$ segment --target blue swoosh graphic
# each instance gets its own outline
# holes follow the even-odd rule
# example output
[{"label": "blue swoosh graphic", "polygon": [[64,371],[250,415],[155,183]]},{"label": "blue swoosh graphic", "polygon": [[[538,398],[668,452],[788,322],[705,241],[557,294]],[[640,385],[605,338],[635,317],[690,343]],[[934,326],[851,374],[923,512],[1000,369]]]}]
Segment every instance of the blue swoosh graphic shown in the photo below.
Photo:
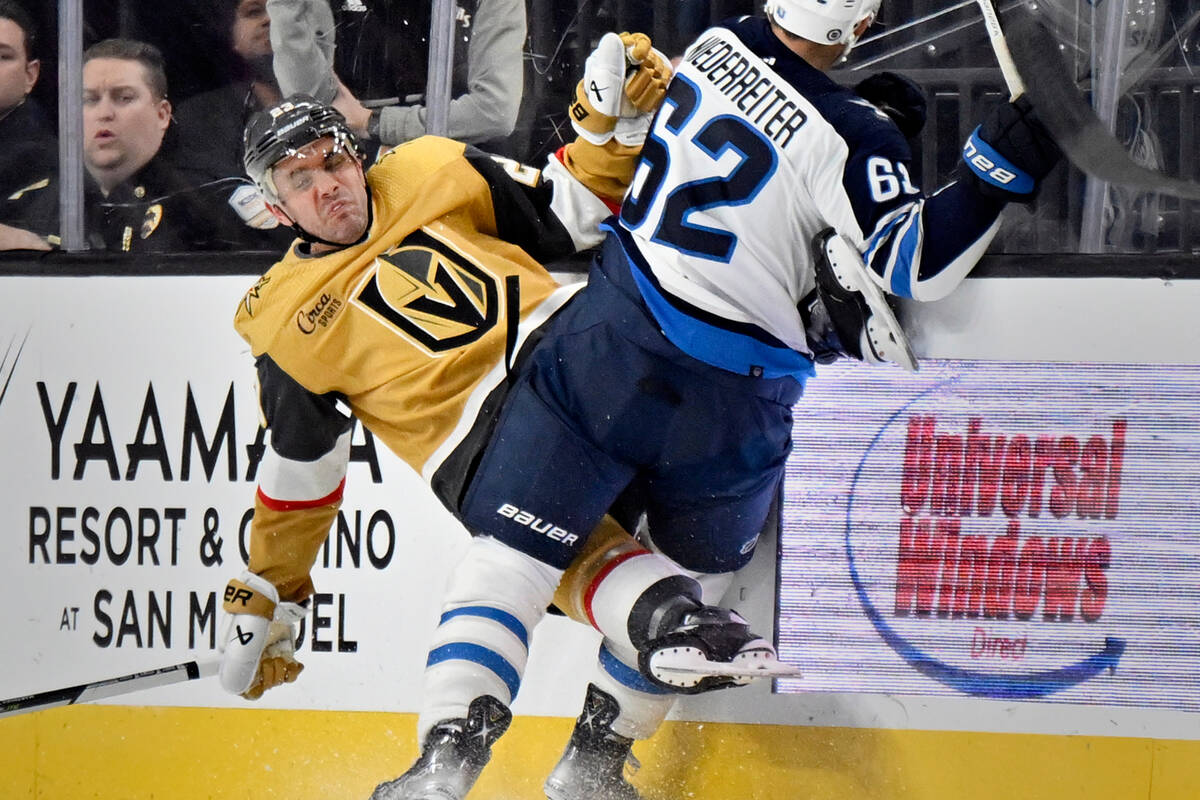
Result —
[{"label": "blue swoosh graphic", "polygon": [[968,695],[1003,699],[1031,699],[1041,697],[1069,688],[1107,670],[1114,671],[1126,647],[1124,639],[1108,637],[1099,651],[1074,664],[1060,668],[1021,675],[1012,675],[977,672],[949,666],[926,654],[892,629],[871,603],[864,585],[858,573],[850,540],[851,519],[856,487],[867,459],[883,435],[909,407],[932,392],[958,381],[958,376],[938,383],[913,397],[892,415],[873,438],[855,472],[847,505],[845,531],[845,540],[850,576],[863,609],[883,640],[918,672]]}]

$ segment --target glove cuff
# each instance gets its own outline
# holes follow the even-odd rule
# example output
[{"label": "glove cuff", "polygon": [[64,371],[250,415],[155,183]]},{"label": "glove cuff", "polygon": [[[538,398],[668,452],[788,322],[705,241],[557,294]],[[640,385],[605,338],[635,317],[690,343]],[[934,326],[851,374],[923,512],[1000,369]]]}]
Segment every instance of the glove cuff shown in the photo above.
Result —
[{"label": "glove cuff", "polygon": [[576,87],[575,99],[569,109],[572,124],[578,134],[595,144],[602,145],[610,139],[617,122],[617,117],[604,114],[597,110],[588,99],[584,82],[581,80]]},{"label": "glove cuff", "polygon": [[246,571],[239,578],[230,580],[224,591],[222,609],[229,614],[242,614],[256,616],[271,620],[275,618],[278,604],[278,592],[272,584],[256,574]]},{"label": "glove cuff", "polygon": [[290,626],[298,622],[306,617],[309,609],[307,600],[303,603],[299,603],[281,602],[276,605],[273,620],[276,623]]},{"label": "glove cuff", "polygon": [[603,199],[618,202],[622,200],[632,180],[641,152],[641,145],[624,145],[614,139],[603,145],[597,145],[581,137],[563,148],[562,161],[567,170],[590,190]]},{"label": "glove cuff", "polygon": [[981,138],[979,126],[969,136],[963,148],[963,161],[976,178],[991,189],[1011,195],[1016,199],[1031,197],[1037,186],[1034,177],[1001,154],[998,150]]}]

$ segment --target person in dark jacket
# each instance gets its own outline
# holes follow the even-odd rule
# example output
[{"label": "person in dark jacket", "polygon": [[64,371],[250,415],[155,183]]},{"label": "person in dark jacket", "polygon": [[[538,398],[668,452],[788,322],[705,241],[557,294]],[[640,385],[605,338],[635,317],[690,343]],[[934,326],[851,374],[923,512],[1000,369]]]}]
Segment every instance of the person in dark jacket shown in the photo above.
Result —
[{"label": "person in dark jacket", "polygon": [[230,198],[230,203],[251,228],[246,235],[254,249],[278,250],[290,243],[293,233],[279,225],[266,209],[257,190],[244,180],[242,134],[245,125],[253,114],[278,103],[282,98],[272,70],[272,52],[267,0],[220,0],[214,4],[220,34],[228,47],[225,62],[231,79],[225,84],[183,100],[175,110],[174,162],[194,185],[213,184],[212,189],[220,186]]},{"label": "person in dark jacket", "polygon": [[40,61],[34,57],[36,42],[36,26],[25,10],[11,0],[0,0],[0,250],[22,249],[49,250],[53,240],[49,238],[56,228],[56,200],[57,144],[51,123],[37,102],[30,95],[40,76]]},{"label": "person in dark jacket", "polygon": [[227,57],[224,63],[231,79],[222,86],[193,96],[181,102],[175,110],[178,163],[181,170],[202,181],[243,175],[242,156],[242,131],[253,113],[277,104],[282,98],[272,71],[272,51],[270,39],[270,21],[266,8],[267,0],[220,0],[214,5],[220,30],[228,45]]},{"label": "person in dark jacket", "polygon": [[230,205],[230,185],[196,183],[170,163],[161,146],[172,119],[162,55],[153,45],[133,40],[110,38],[90,47],[84,54],[83,89],[84,162],[88,177],[85,196],[87,238],[90,247],[127,252],[168,252],[198,249],[223,249],[252,247],[254,233]]}]

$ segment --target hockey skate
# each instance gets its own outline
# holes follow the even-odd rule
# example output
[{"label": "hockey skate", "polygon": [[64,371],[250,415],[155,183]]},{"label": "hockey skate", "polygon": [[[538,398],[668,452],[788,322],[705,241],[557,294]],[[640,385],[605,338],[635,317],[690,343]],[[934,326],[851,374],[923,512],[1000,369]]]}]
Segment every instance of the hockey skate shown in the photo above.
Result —
[{"label": "hockey skate", "polygon": [[614,733],[611,727],[620,710],[617,700],[593,684],[589,684],[584,707],[562,756],[545,783],[544,790],[548,800],[641,800],[640,795],[624,777],[624,766],[630,759],[633,740]]},{"label": "hockey skate", "polygon": [[654,683],[687,694],[695,694],[749,683],[757,678],[796,677],[801,674],[798,669],[779,661],[774,647],[749,629],[748,623],[733,610],[712,606],[701,606],[684,614],[680,622],[665,634],[649,642],[639,653],[639,667],[642,673]]},{"label": "hockey skate", "polygon": [[427,734],[420,757],[401,777],[378,785],[369,800],[462,800],[474,784],[491,754],[491,747],[510,725],[512,717],[508,708],[493,696],[485,695],[472,700],[466,718],[446,720],[434,726]]},{"label": "hockey skate", "polygon": [[814,265],[819,295],[847,354],[864,361],[894,363],[911,372],[917,371],[917,362],[906,336],[883,292],[870,276],[861,256],[846,239],[830,228],[819,233],[813,242]]}]

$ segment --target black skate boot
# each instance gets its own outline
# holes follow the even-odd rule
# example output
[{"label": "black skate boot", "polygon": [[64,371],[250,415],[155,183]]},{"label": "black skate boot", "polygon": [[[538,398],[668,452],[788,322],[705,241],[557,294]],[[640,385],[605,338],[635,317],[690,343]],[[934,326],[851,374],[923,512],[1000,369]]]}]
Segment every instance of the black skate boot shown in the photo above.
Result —
[{"label": "black skate boot", "polygon": [[379,785],[371,796],[371,800],[462,800],[473,785],[490,757],[492,744],[507,730],[512,718],[509,709],[497,699],[488,694],[471,701],[466,719],[452,719],[438,723],[427,734],[420,757],[403,775],[396,779]]},{"label": "black skate boot", "polygon": [[714,606],[693,606],[675,617],[676,621],[661,626],[662,633],[639,646],[639,670],[652,682],[680,693],[695,694],[749,683],[757,678],[797,676],[798,670],[780,662],[773,646],[767,641],[751,631],[746,620],[732,610]]},{"label": "black skate boot", "polygon": [[619,714],[619,705],[616,699],[593,684],[589,684],[583,710],[560,760],[545,783],[544,790],[548,800],[640,800],[640,796],[624,777],[624,766],[631,757],[631,747],[633,740],[614,733],[610,727]]},{"label": "black skate boot", "polygon": [[[812,244],[818,304],[804,303],[801,311],[806,323],[806,335],[820,347],[822,343],[833,343],[842,354],[870,363],[893,362],[910,371],[916,371],[918,366],[906,335],[885,295],[870,276],[860,254],[831,227],[817,234]],[[833,328],[831,337],[827,328]]]}]

